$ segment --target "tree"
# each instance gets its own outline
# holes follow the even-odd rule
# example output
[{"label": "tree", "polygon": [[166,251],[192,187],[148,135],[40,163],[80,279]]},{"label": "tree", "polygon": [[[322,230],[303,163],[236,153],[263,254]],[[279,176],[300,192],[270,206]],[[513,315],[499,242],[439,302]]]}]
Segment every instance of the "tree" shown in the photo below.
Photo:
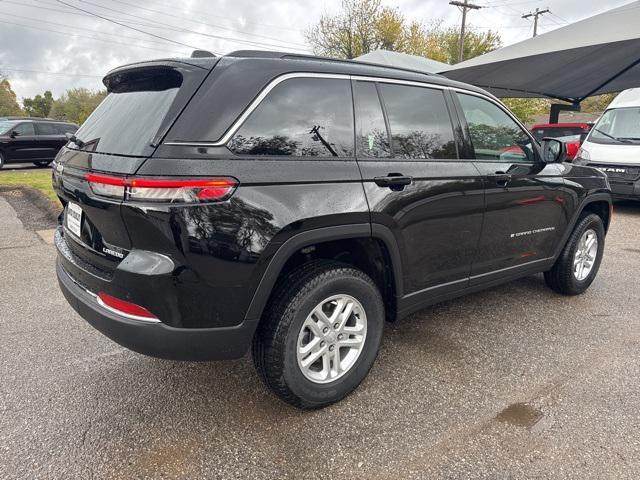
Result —
[{"label": "tree", "polygon": [[[428,45],[427,54],[429,58],[446,63],[453,64],[458,61],[458,56],[460,33],[458,29],[454,27],[447,27],[443,28],[439,22],[433,23],[427,32],[427,41]],[[498,33],[491,30],[484,32],[479,32],[472,26],[468,26],[465,34],[465,38],[463,54],[463,59],[467,60],[494,50],[501,46],[501,39]]]},{"label": "tree", "polygon": [[603,112],[611,102],[619,93],[608,93],[610,94],[605,94],[589,97],[581,103],[581,112],[598,113]]},{"label": "tree", "polygon": [[9,80],[0,76],[0,116],[13,116],[24,115],[17,101],[16,96],[11,87]]},{"label": "tree", "polygon": [[376,30],[378,20],[382,11],[381,0],[342,0],[342,12],[333,16],[324,13],[317,24],[310,29],[304,34],[316,53],[332,57],[352,59],[377,48],[380,35]]},{"label": "tree", "polygon": [[39,94],[32,98],[23,98],[23,106],[25,111],[28,116],[39,117],[48,117],[54,100],[51,92],[47,90],[43,95]]},{"label": "tree", "polygon": [[104,98],[106,95],[106,91],[92,91],[85,88],[75,88],[66,91],[62,96],[53,102],[50,112],[52,118],[73,122],[78,124],[82,124]]},{"label": "tree", "polygon": [[536,114],[537,115],[544,114],[549,112],[551,102],[549,100],[541,98],[503,98],[502,100],[505,105],[519,118],[521,122],[526,124],[530,122]]},{"label": "tree", "polygon": [[[382,49],[423,56],[448,63],[456,63],[459,34],[456,28],[442,28],[440,22],[436,22],[428,28],[416,21],[409,22],[397,8],[383,7],[380,0],[342,0],[342,10],[335,15],[323,14],[317,24],[309,29],[305,35],[316,54],[340,58],[351,59],[377,49]],[[481,33],[469,26],[465,39],[464,59],[468,59],[495,49],[502,44],[497,32],[489,31]]]}]

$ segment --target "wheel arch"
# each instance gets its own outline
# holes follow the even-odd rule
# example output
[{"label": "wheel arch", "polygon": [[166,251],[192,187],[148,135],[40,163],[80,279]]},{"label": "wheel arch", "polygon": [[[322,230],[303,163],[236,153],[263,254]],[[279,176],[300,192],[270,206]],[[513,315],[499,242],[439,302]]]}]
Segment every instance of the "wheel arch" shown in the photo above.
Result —
[{"label": "wheel arch", "polygon": [[580,217],[585,211],[597,214],[602,218],[605,229],[605,233],[607,232],[610,224],[612,213],[612,198],[610,194],[602,192],[603,193],[597,193],[587,196],[576,210],[570,223],[563,236],[562,240],[558,245],[554,254],[554,260],[557,259],[564,248]]},{"label": "wheel arch", "polygon": [[593,199],[588,199],[584,204],[578,216],[585,212],[589,212],[593,213],[597,215],[602,219],[605,231],[605,233],[607,232],[610,224],[612,213],[612,202],[610,198],[608,200],[604,198],[601,199],[595,198]]},{"label": "wheel arch", "polygon": [[[302,261],[304,256],[316,258],[331,258],[354,266],[363,270],[372,277],[381,290],[387,311],[387,319],[394,320],[396,313],[396,300],[402,293],[402,277],[399,251],[392,233],[387,227],[377,225],[372,230],[372,225],[368,223],[324,227],[301,232],[289,238],[276,250],[263,273],[245,315],[245,321],[254,321],[260,319],[275,286],[282,275]],[[386,274],[381,278],[378,274],[372,275],[371,269],[366,267],[367,261],[370,268],[377,262],[382,262],[380,267],[386,270]],[[340,247],[356,253],[352,259],[346,259],[340,256],[331,256],[338,252]],[[316,251],[319,256],[313,257]],[[381,257],[377,257],[376,253],[380,253]]]}]

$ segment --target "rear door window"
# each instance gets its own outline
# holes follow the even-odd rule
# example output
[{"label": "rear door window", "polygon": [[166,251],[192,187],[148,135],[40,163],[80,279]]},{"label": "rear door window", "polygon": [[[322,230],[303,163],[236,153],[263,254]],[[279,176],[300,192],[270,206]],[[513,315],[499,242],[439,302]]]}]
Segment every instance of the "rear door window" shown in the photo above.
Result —
[{"label": "rear door window", "polygon": [[79,128],[75,125],[71,124],[56,124],[55,126],[59,133],[62,134],[68,133],[72,133],[76,132]]},{"label": "rear door window", "polygon": [[16,126],[12,130],[22,136],[33,136],[35,135],[35,131],[33,123],[21,123]]},{"label": "rear door window", "polygon": [[293,78],[276,85],[251,114],[228,144],[229,149],[239,155],[305,156],[320,157],[345,157],[353,155],[354,126],[350,80],[344,79],[307,78]]},{"label": "rear door window", "polygon": [[59,133],[57,129],[54,124],[48,123],[37,123],[36,128],[38,135],[59,135]]},{"label": "rear door window", "polygon": [[357,81],[354,84],[354,96],[356,116],[356,142],[357,154],[359,157],[380,158],[391,157],[392,155],[390,142],[383,112],[375,82]]},{"label": "rear door window", "polygon": [[419,159],[457,159],[457,152],[453,129],[444,94],[441,90],[423,87],[380,83],[378,86],[383,100],[390,128],[392,148],[395,157]]}]

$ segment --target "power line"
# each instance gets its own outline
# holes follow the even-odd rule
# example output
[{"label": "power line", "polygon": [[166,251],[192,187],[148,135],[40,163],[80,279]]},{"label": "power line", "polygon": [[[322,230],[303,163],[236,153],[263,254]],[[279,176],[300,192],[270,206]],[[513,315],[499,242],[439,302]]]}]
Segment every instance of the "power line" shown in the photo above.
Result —
[{"label": "power line", "polygon": [[549,9],[547,8],[543,10],[539,10],[539,8],[536,8],[535,12],[531,12],[527,14],[522,15],[522,19],[527,19],[533,17],[534,19],[533,37],[537,37],[538,17],[546,13],[551,13]]},{"label": "power line", "polygon": [[[29,17],[1,12],[0,13],[1,15],[13,17],[24,20],[28,20],[33,22],[46,24],[79,30],[86,31],[100,35],[121,38],[126,38],[156,45],[166,46],[165,42],[151,40],[147,40],[141,37],[101,32],[96,32],[95,29],[85,28],[67,24],[36,19]],[[184,51],[170,50],[166,50],[166,48],[158,48],[154,50],[183,54],[184,54]],[[61,32],[66,35],[71,35],[67,32]],[[22,26],[27,26],[29,25],[15,24]],[[98,38],[96,37],[86,37],[89,38]],[[135,47],[140,45],[131,45]],[[35,29],[39,27],[31,27]],[[144,46],[144,48],[152,48],[148,47]]]},{"label": "power line", "polygon": [[[101,18],[122,22],[128,27],[131,25],[135,25],[153,29],[167,30],[182,33],[189,33],[211,37],[222,40],[266,48],[290,49],[303,51],[308,54],[308,50],[282,45],[269,44],[242,39],[237,39],[230,37],[212,35],[183,28],[149,19],[106,7],[99,7],[115,11],[123,15],[131,16],[137,19],[147,20],[143,22],[107,15]],[[83,13],[84,11],[77,11],[66,9],[59,9],[33,5],[23,4],[10,0],[4,0],[4,3],[11,3],[25,7],[41,9],[68,14],[83,16],[91,18],[95,15]],[[50,3],[39,0],[32,0],[45,5],[50,5]],[[149,22],[153,22],[157,24],[155,25]]]},{"label": "power line", "polygon": [[259,34],[255,33],[245,32],[219,25],[192,19],[187,17],[175,15],[175,12],[170,13],[165,11],[145,7],[137,5],[121,0],[111,0],[111,1],[141,10],[155,13],[177,19],[181,19],[193,23],[199,24],[232,32],[247,36],[251,36],[259,38],[263,38],[269,40],[273,40],[283,44],[288,44],[293,46],[306,48],[307,46],[296,43],[282,40],[279,38]]},{"label": "power line", "polygon": [[551,12],[551,15],[557,18],[566,24],[572,23],[569,21],[553,12]]},{"label": "power line", "polygon": [[166,41],[172,43],[192,49],[200,49],[202,48],[190,45],[174,40],[169,39],[156,34],[139,29],[119,22],[100,15],[65,2],[66,1],[60,0],[55,0],[59,3],[74,9],[84,12],[88,14],[123,27],[131,29],[147,35],[149,35]]},{"label": "power line", "polygon": [[[267,28],[274,28],[280,30],[288,30],[294,32],[302,33],[302,30],[279,25],[268,24],[257,22],[247,20],[245,23],[259,26]],[[198,8],[198,12],[203,15],[209,15],[214,16],[217,18],[229,20],[238,20],[227,17],[221,16],[219,11],[203,10],[205,9]],[[45,5],[55,5],[55,3],[47,2],[43,0],[31,0]],[[159,3],[162,5],[175,10],[175,4]],[[69,10],[57,10],[60,11],[83,15],[83,14],[77,12],[73,12]],[[8,0],[0,0],[6,3],[16,3],[14,2],[8,2]],[[56,0],[51,0],[54,2]],[[244,33],[248,35],[248,33]]]},{"label": "power line", "polygon": [[58,75],[74,77],[78,77],[97,78],[101,79],[103,77],[96,75],[80,74],[76,74],[64,72],[55,72],[38,70],[24,69],[11,68],[2,66],[0,66],[0,71],[10,71],[41,74]]},{"label": "power line", "polygon": [[[155,27],[147,24],[147,26],[153,28],[172,29],[176,31],[198,35],[219,40],[229,41],[254,46],[272,48],[274,47],[280,49],[285,48],[299,50],[308,53],[308,49],[304,48],[292,47],[287,46],[236,38],[196,31],[175,25],[144,17],[95,3],[88,0],[77,0],[83,3],[95,6],[102,9],[137,19],[139,19],[159,25],[161,27]],[[121,19],[121,21],[130,24],[135,22],[125,19]]]},{"label": "power line", "polygon": [[468,3],[468,0],[459,1],[455,0],[451,0],[448,4],[455,6],[460,7],[462,11],[461,29],[460,31],[459,48],[458,61],[461,62],[463,61],[464,53],[464,42],[466,22],[466,18],[467,10],[473,9],[478,10],[484,7],[477,5]]},{"label": "power line", "polygon": [[[44,31],[58,34],[67,37],[75,37],[84,38],[116,45],[121,45],[129,47],[139,48],[157,51],[175,53],[183,56],[186,53],[173,50],[169,50],[141,45],[137,45],[129,43],[119,42],[109,39],[100,38],[76,33],[73,33],[45,28],[40,26],[28,25],[0,19],[0,23],[31,29],[39,31]],[[72,27],[65,26],[65,27],[72,28]]]}]

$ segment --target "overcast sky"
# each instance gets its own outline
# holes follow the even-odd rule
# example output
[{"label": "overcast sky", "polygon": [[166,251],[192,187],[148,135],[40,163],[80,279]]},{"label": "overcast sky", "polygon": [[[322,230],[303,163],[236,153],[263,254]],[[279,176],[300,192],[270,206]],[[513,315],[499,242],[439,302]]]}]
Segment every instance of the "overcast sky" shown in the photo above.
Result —
[{"label": "overcast sky", "polygon": [[[304,38],[304,31],[318,20],[322,12],[336,12],[341,0],[323,0],[314,2],[295,0],[0,0],[0,73],[9,78],[19,100],[50,89],[56,97],[71,87],[101,88],[100,78],[110,69],[121,64],[147,59],[171,56],[189,56],[193,46],[224,54],[239,49],[273,49],[297,52],[311,52]],[[552,13],[540,17],[539,33],[543,33],[573,22],[630,2],[625,0],[475,0],[476,4],[487,7],[469,12],[468,23],[483,30],[490,28],[499,32],[505,46],[531,37],[533,23],[520,16],[536,8],[549,8]],[[386,5],[399,7],[406,17],[428,24],[441,19],[446,25],[459,26],[461,14],[458,8],[448,5],[448,0],[383,0]],[[90,15],[95,14],[177,42],[172,43]],[[62,5],[61,1],[85,11]]]}]

